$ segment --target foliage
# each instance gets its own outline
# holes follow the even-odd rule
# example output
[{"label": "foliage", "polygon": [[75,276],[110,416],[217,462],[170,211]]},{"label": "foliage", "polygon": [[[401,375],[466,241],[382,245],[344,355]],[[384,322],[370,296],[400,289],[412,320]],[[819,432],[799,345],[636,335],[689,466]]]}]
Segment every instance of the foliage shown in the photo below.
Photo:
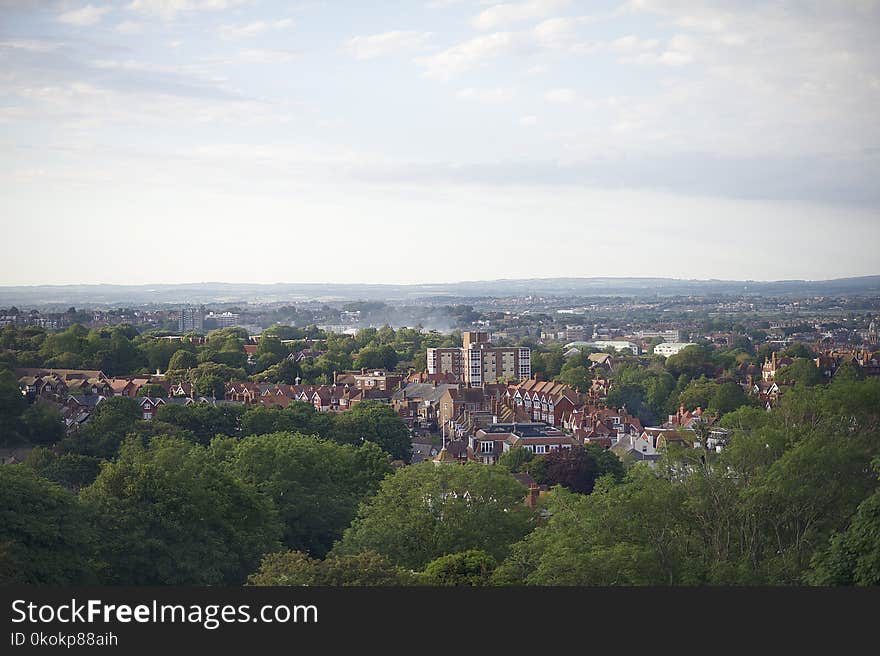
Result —
[{"label": "foliage", "polygon": [[463,552],[442,556],[427,564],[421,576],[420,584],[432,586],[486,586],[491,584],[491,576],[497,566],[497,561],[492,555],[480,550],[469,550]]},{"label": "foliage", "polygon": [[411,573],[394,565],[385,557],[373,551],[368,551],[351,555],[332,555],[324,560],[313,559],[301,552],[287,551],[267,555],[263,560],[258,571],[248,577],[248,584],[258,586],[398,586],[411,585],[416,582],[416,577]]},{"label": "foliage", "polygon": [[517,472],[522,471],[524,465],[534,459],[535,455],[532,451],[521,446],[516,446],[501,455],[497,464],[511,472]]},{"label": "foliage", "polygon": [[419,569],[440,556],[470,549],[481,549],[496,558],[503,558],[510,544],[526,535],[533,523],[533,512],[522,504],[526,489],[503,469],[476,464],[436,466],[432,463],[421,463],[401,469],[383,480],[377,494],[361,506],[357,517],[334,549],[334,553],[356,553],[370,548],[381,553],[400,566]]},{"label": "foliage", "polygon": [[94,484],[82,491],[81,497],[94,516],[101,535],[98,552],[108,565],[107,583],[135,585],[183,585],[238,584],[254,569],[263,554],[277,549],[282,528],[271,501],[227,471],[206,448],[175,438],[157,437],[146,448],[136,438],[126,441],[116,461],[105,465]]},{"label": "foliage", "polygon": [[78,431],[66,437],[59,445],[62,452],[109,459],[115,457],[126,435],[133,430],[136,423],[142,419],[142,413],[136,400],[125,396],[107,398],[96,406],[89,419]]},{"label": "foliage", "polygon": [[288,548],[320,556],[326,554],[355,516],[359,502],[375,493],[380,481],[391,471],[387,455],[376,445],[369,443],[356,447],[292,433],[274,433],[245,438],[236,442],[229,448],[211,443],[215,450],[223,449],[228,470],[239,480],[251,486],[274,503],[284,527],[282,541]]},{"label": "foliage", "polygon": [[341,443],[351,443],[356,444],[366,441],[375,443],[394,458],[409,461],[411,454],[411,441],[409,430],[391,406],[377,401],[367,400],[355,404],[350,411],[336,415],[331,437]]},{"label": "foliage", "polygon": [[197,442],[207,445],[216,435],[236,436],[240,434],[239,426],[241,418],[246,410],[243,405],[231,404],[216,405],[204,403],[192,403],[188,405],[180,405],[168,403],[160,406],[155,415],[155,420],[169,423],[191,432]]},{"label": "foliage", "polygon": [[93,560],[94,536],[89,514],[79,503],[75,495],[56,484],[39,477],[26,465],[0,465],[0,559],[3,563],[1,584],[13,583],[66,585],[94,583],[95,564]]}]

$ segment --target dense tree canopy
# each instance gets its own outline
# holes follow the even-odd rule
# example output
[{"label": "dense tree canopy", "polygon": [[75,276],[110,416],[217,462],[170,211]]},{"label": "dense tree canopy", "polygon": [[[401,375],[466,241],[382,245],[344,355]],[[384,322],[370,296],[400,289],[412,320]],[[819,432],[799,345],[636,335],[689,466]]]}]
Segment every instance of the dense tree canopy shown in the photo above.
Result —
[{"label": "dense tree canopy", "polygon": [[234,476],[204,447],[174,438],[158,437],[145,448],[136,438],[126,442],[116,461],[105,466],[94,484],[81,493],[82,500],[95,518],[101,539],[97,546],[101,559],[107,563],[106,581],[138,585],[239,584],[255,569],[262,555],[278,548],[282,527],[271,500]]},{"label": "dense tree canopy", "polygon": [[436,466],[432,463],[419,463],[402,469],[383,480],[376,496],[362,505],[355,520],[335,549],[334,553],[356,553],[370,549],[382,554],[398,565],[418,569],[442,555],[479,548],[497,558],[503,558],[510,544],[528,533],[533,523],[533,513],[522,504],[526,489],[505,470],[473,463],[465,465]]},{"label": "dense tree canopy", "polygon": [[0,465],[0,578],[0,582],[7,584],[14,583],[66,585],[96,583],[97,564],[92,561],[93,525],[88,512],[80,504],[76,496],[58,485],[42,478],[25,465]]},{"label": "dense tree canopy", "polygon": [[242,480],[273,501],[283,525],[282,541],[288,548],[319,556],[325,555],[355,516],[359,502],[375,493],[381,480],[391,471],[386,453],[370,442],[357,447],[293,433],[274,433],[233,441],[215,442],[211,448],[223,452],[229,468],[237,480]]},{"label": "dense tree canopy", "polygon": [[373,551],[368,551],[351,555],[332,555],[323,560],[314,559],[301,552],[289,551],[266,555],[258,571],[248,578],[248,585],[267,586],[402,586],[415,584],[418,580],[414,574],[393,564],[385,557]]}]

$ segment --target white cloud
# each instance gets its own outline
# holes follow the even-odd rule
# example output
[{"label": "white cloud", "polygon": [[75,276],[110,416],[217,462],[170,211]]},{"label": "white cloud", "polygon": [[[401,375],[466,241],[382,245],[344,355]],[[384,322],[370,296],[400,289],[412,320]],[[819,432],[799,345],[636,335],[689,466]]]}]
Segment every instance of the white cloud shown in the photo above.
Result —
[{"label": "white cloud", "polygon": [[119,23],[113,28],[115,32],[122,34],[133,34],[140,33],[143,29],[144,25],[140,22],[127,20]]},{"label": "white cloud", "polygon": [[58,17],[58,21],[68,24],[78,26],[88,26],[93,25],[101,21],[102,17],[111,10],[111,7],[99,7],[89,4],[81,8],[61,13]]},{"label": "white cloud", "polygon": [[577,98],[577,94],[575,90],[568,88],[556,88],[547,92],[544,97],[549,102],[561,104],[565,104],[573,102]]},{"label": "white cloud", "polygon": [[246,3],[251,0],[134,0],[125,7],[130,10],[141,14],[159,18],[165,20],[173,20],[179,13],[199,11],[218,11],[235,7]]},{"label": "white cloud", "polygon": [[395,53],[415,50],[423,48],[432,34],[427,32],[407,31],[390,31],[384,33],[354,37],[346,42],[345,49],[357,59],[370,59]]},{"label": "white cloud", "polygon": [[482,103],[502,103],[507,102],[513,99],[515,95],[514,90],[505,88],[466,88],[459,91],[457,94],[459,98],[475,100]]},{"label": "white cloud", "polygon": [[293,25],[292,19],[280,19],[272,21],[256,21],[244,24],[232,25],[222,25],[217,29],[221,37],[227,39],[238,39],[254,37],[268,31],[281,30],[287,29]]},{"label": "white cloud", "polygon": [[523,126],[533,126],[537,124],[538,120],[536,116],[532,115],[522,116],[519,120],[519,124]]},{"label": "white cloud", "polygon": [[580,16],[578,17],[550,18],[541,22],[534,27],[532,32],[536,41],[546,48],[553,49],[568,48],[583,51],[589,44],[583,42],[577,35],[577,28],[594,21],[594,17]]},{"label": "white cloud", "polygon": [[569,4],[569,0],[528,0],[524,2],[497,4],[480,12],[471,22],[475,28],[483,30],[493,30],[513,24],[546,17]]},{"label": "white cloud", "polygon": [[630,35],[616,39],[608,45],[614,50],[626,52],[636,52],[656,49],[660,42],[656,39],[642,39],[634,35]]},{"label": "white cloud", "polygon": [[269,49],[253,48],[239,51],[236,59],[242,63],[255,64],[278,64],[290,62],[300,57],[301,53],[296,51],[279,49]]},{"label": "white cloud", "polygon": [[576,28],[593,19],[586,17],[572,17],[570,18],[549,19],[528,30],[497,32],[478,36],[457,44],[431,56],[421,58],[416,61],[424,67],[426,76],[439,79],[448,79],[507,54],[526,55],[552,51],[566,52],[570,54],[584,54],[597,49],[598,45],[583,40],[577,35]]},{"label": "white cloud", "polygon": [[17,50],[21,50],[29,52],[35,52],[44,53],[56,50],[64,44],[57,42],[34,39],[6,39],[0,41],[0,49]]},{"label": "white cloud", "polygon": [[477,37],[456,45],[429,57],[421,58],[416,61],[425,67],[427,76],[442,79],[448,79],[485,62],[516,50],[525,51],[533,47],[529,39],[520,33],[504,32],[500,32]]}]

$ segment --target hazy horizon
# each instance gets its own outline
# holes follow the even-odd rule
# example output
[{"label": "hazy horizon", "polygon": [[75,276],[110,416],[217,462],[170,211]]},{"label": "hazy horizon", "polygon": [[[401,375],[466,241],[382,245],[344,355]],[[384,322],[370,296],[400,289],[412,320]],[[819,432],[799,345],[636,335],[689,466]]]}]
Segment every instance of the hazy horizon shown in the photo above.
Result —
[{"label": "hazy horizon", "polygon": [[0,228],[0,285],[177,284],[179,280],[301,284],[445,284],[435,282],[570,277],[665,277],[686,280],[823,280],[876,274],[880,234],[880,1],[790,3],[743,0],[563,0],[294,3],[265,0],[0,0]]},{"label": "hazy horizon", "polygon": [[66,283],[11,284],[0,282],[0,287],[58,287],[103,286],[142,287],[217,285],[244,286],[271,286],[275,285],[290,286],[335,286],[339,285],[362,286],[429,286],[445,286],[475,284],[539,281],[549,282],[564,280],[598,280],[619,281],[625,280],[706,283],[754,283],[758,284],[794,282],[816,283],[880,277],[880,273],[855,276],[843,276],[831,278],[790,278],[768,279],[750,278],[734,279],[712,278],[680,278],[661,276],[537,276],[525,278],[462,279],[456,280],[434,280],[422,282],[378,282],[374,283],[350,281],[325,281],[317,282],[295,281],[279,281],[257,282],[242,280],[218,280],[129,283],[102,282],[96,283],[84,283],[80,282]]}]

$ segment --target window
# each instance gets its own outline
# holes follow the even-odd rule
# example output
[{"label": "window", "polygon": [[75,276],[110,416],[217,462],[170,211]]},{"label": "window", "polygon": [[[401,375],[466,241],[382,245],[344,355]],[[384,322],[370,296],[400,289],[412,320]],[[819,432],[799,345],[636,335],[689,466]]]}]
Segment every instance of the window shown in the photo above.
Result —
[{"label": "window", "polygon": [[537,454],[545,454],[546,452],[546,446],[544,445],[538,445],[534,446],[534,453]]},{"label": "window", "polygon": [[494,441],[482,441],[481,444],[481,453],[494,453]]}]

